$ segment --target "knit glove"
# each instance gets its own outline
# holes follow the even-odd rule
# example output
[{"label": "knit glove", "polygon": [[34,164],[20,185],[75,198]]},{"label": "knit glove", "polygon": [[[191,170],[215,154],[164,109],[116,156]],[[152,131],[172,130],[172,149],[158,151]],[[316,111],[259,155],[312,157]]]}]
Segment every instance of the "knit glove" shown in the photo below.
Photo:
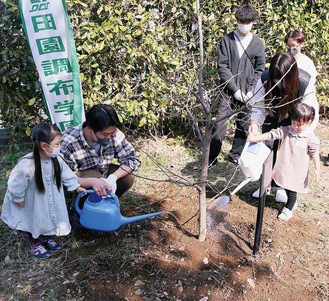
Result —
[{"label": "knit glove", "polygon": [[247,102],[249,98],[248,98],[246,94],[239,89],[239,90],[234,93],[234,95],[235,99],[236,99],[241,102],[245,102],[243,103]]},{"label": "knit glove", "polygon": [[110,192],[113,194],[115,194],[117,187],[117,179],[116,175],[112,174],[110,175],[105,179],[104,179],[105,181],[111,189]]},{"label": "knit glove", "polygon": [[253,96],[254,93],[252,91],[248,91],[247,93],[247,97],[249,101]]}]

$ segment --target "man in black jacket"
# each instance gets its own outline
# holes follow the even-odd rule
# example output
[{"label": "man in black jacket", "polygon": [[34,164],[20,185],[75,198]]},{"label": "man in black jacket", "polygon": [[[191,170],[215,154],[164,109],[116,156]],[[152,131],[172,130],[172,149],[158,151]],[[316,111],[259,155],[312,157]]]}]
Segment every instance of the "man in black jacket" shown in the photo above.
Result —
[{"label": "man in black jacket", "polygon": [[[212,133],[213,137],[210,146],[209,167],[215,165],[222,146],[222,142],[225,136],[230,113],[242,107],[253,96],[253,89],[265,68],[265,48],[263,42],[256,36],[251,33],[252,26],[258,18],[258,12],[251,6],[242,6],[237,9],[235,15],[237,22],[237,29],[223,36],[219,44],[218,63],[218,70],[220,75],[222,88],[219,99],[218,112]],[[246,107],[236,115],[236,128],[232,147],[228,155],[228,160],[232,163],[237,164],[245,143],[248,133],[250,111]]]}]

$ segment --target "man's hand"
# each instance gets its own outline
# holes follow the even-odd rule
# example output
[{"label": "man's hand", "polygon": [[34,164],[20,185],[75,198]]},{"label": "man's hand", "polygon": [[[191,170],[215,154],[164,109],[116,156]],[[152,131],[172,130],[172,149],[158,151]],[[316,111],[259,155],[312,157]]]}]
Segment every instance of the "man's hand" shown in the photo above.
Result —
[{"label": "man's hand", "polygon": [[101,179],[95,178],[93,178],[92,185],[93,190],[99,195],[102,196],[106,196],[108,195],[108,191],[111,191],[111,188],[105,180],[106,179],[100,178]]}]

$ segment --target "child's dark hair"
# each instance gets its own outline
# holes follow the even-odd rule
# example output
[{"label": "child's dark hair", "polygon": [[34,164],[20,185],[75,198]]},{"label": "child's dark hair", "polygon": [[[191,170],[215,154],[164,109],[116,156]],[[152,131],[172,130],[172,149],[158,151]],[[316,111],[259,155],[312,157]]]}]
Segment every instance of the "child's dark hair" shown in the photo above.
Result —
[{"label": "child's dark hair", "polygon": [[[45,193],[45,187],[42,178],[42,173],[40,153],[40,143],[43,142],[50,144],[51,142],[56,136],[61,135],[59,128],[55,125],[43,124],[39,124],[34,127],[32,137],[34,145],[33,146],[33,150],[35,169],[35,174],[36,186],[40,193]],[[54,179],[56,182],[57,189],[60,190],[61,186],[61,175],[60,166],[57,158],[51,158],[54,166]]]},{"label": "child's dark hair", "polygon": [[98,104],[94,106],[87,112],[86,117],[86,122],[85,120],[84,126],[88,126],[90,128],[95,132],[101,131],[107,127],[112,126],[118,127],[120,129],[122,128],[122,124],[119,120],[118,116],[116,112],[113,108],[112,106],[104,104]]},{"label": "child's dark hair", "polygon": [[241,22],[253,22],[257,20],[259,15],[258,14],[257,10],[253,7],[249,5],[245,5],[247,6],[241,6],[236,10],[235,15],[236,19]]},{"label": "child's dark hair", "polygon": [[315,109],[312,107],[304,103],[299,103],[294,109],[291,114],[291,119],[297,121],[305,123],[308,123],[310,120],[311,122],[314,120],[315,116]]}]

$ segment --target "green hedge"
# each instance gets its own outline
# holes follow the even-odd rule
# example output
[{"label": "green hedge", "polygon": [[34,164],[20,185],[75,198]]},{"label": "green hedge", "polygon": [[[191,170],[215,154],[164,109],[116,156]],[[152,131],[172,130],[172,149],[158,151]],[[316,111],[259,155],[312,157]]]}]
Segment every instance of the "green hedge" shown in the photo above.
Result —
[{"label": "green hedge", "polygon": [[[199,59],[198,32],[196,28],[195,3],[190,1],[150,0],[146,1],[108,0],[92,1],[68,0],[67,4],[70,20],[75,36],[75,41],[79,59],[84,100],[87,109],[94,104],[100,102],[113,104],[123,119],[138,127],[140,131],[175,131],[190,125],[186,108],[198,119],[202,119],[202,111],[196,99],[197,91],[197,74]],[[35,66],[22,29],[17,1],[0,2],[0,50],[1,54],[0,67],[0,111],[3,124],[17,139],[28,134],[32,125],[44,120],[42,95]],[[323,112],[329,103],[326,97],[328,89],[328,70],[327,55],[328,51],[329,5],[325,0],[311,1],[294,0],[289,1],[262,1],[253,3],[262,17],[253,29],[265,41],[268,61],[275,53],[286,51],[283,39],[286,32],[292,29],[299,28],[305,32],[307,37],[306,53],[314,59],[319,73],[317,88],[319,101]],[[215,103],[218,90],[214,89],[219,81],[216,67],[217,45],[221,36],[235,27],[234,11],[241,1],[221,1],[201,1],[205,55],[204,90],[207,97]]]}]

